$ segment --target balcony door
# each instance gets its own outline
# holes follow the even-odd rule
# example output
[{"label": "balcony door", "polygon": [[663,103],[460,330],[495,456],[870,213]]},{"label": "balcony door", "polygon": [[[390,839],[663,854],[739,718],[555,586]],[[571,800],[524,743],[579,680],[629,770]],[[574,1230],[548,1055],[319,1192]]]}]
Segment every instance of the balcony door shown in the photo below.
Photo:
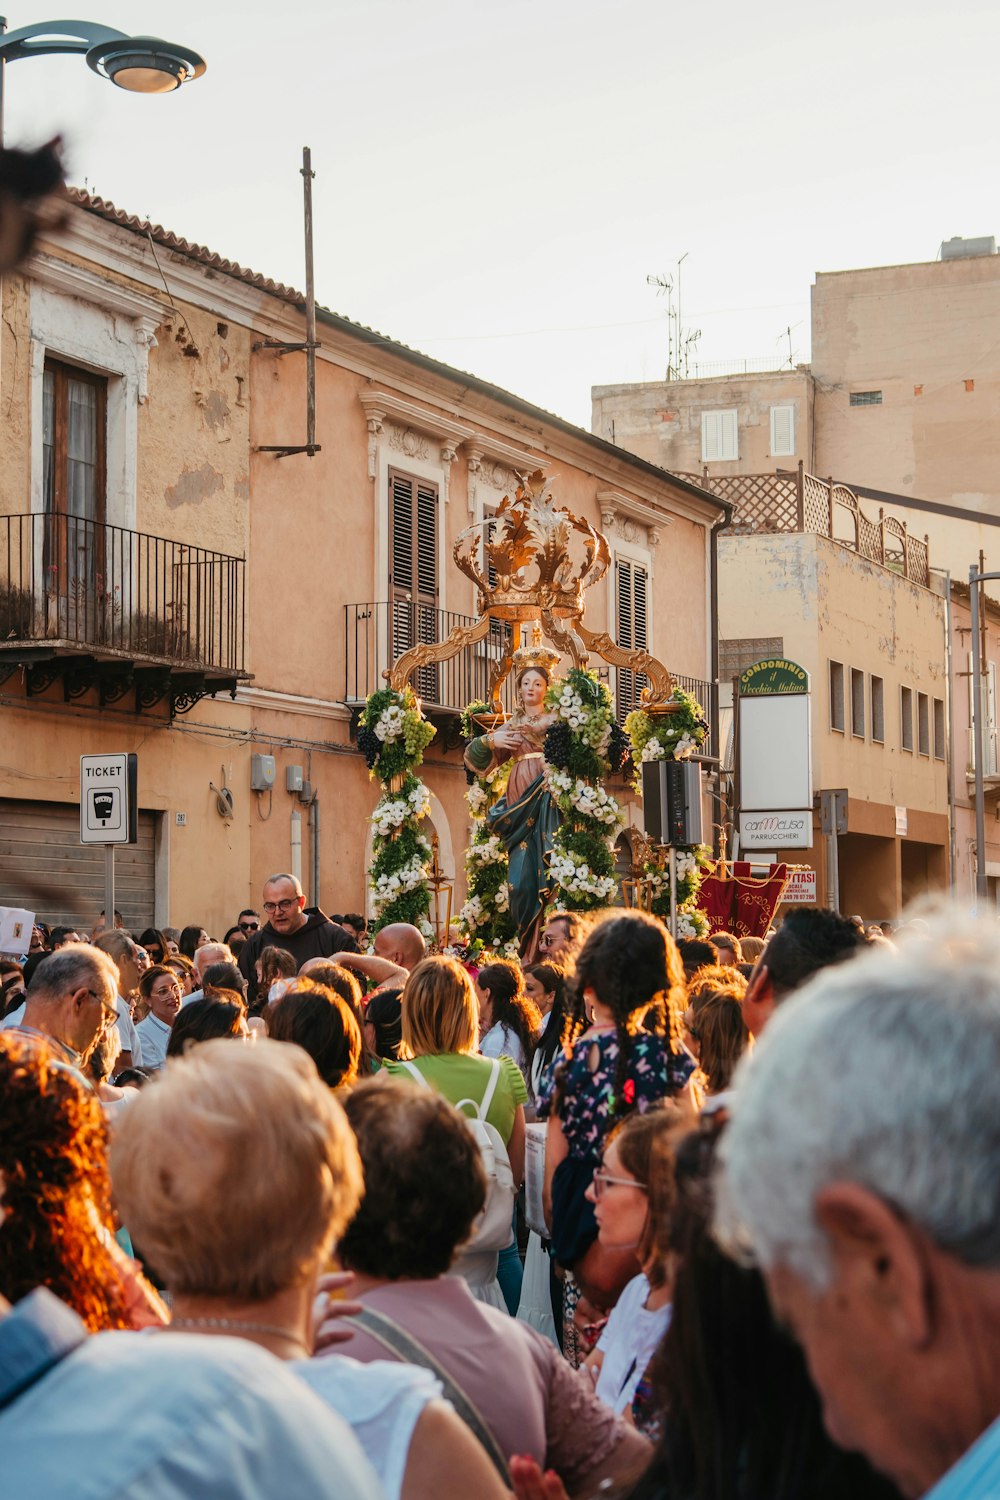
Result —
[{"label": "balcony door", "polygon": [[[391,618],[390,643],[391,662],[415,645],[438,641],[438,517],[439,493],[437,484],[391,469],[388,474],[391,545],[390,605]],[[417,670],[411,679],[419,696],[430,703],[438,703],[438,669],[432,665]]]},{"label": "balcony door", "polygon": [[101,377],[57,361],[47,361],[43,373],[43,462],[44,518],[43,559],[47,633],[91,644],[112,641],[122,604],[108,576],[105,535],[107,382]]}]

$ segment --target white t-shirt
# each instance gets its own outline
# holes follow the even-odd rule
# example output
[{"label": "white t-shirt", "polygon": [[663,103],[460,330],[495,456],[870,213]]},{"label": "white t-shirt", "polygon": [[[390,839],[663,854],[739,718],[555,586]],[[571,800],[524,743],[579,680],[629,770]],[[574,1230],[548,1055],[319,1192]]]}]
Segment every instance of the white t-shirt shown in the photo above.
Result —
[{"label": "white t-shirt", "polygon": [[0,1021],[0,1030],[20,1026],[22,1022],[26,1007],[25,1001],[19,1006]]},{"label": "white t-shirt", "polygon": [[136,1027],[133,1021],[129,1004],[121,995],[117,995],[115,1003],[119,1018],[116,1026],[121,1042],[122,1051],[130,1051],[132,1059],[132,1066],[138,1068],[143,1066],[142,1050]]},{"label": "white t-shirt", "polygon": [[498,1022],[481,1038],[479,1051],[482,1056],[492,1059],[506,1056],[512,1059],[524,1075],[526,1065],[526,1061],[523,1047],[516,1033]]},{"label": "white t-shirt", "polygon": [[140,1040],[142,1060],[141,1066],[147,1071],[156,1071],[164,1065],[166,1058],[166,1051],[172,1027],[158,1019],[154,1014],[149,1013],[136,1029],[136,1035]]},{"label": "white t-shirt", "polygon": [[596,1386],[596,1394],[619,1415],[631,1404],[639,1383],[669,1324],[671,1315],[670,1303],[652,1312],[644,1306],[652,1290],[646,1276],[640,1273],[628,1283],[611,1313],[596,1348],[604,1355]]},{"label": "white t-shirt", "polygon": [[428,1403],[443,1396],[440,1382],[427,1370],[386,1360],[362,1363],[348,1356],[332,1355],[316,1359],[293,1361],[289,1367],[347,1422],[381,1482],[387,1500],[400,1500],[410,1445],[417,1422]]}]

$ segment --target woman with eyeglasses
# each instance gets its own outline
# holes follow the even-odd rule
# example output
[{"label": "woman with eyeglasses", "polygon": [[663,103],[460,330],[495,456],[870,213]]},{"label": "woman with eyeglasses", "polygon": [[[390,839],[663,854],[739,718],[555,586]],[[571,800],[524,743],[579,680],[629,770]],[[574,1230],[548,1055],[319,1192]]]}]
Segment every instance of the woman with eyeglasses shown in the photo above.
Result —
[{"label": "woman with eyeglasses", "polygon": [[670,1321],[671,1273],[663,1248],[674,1192],[672,1138],[681,1115],[674,1105],[658,1104],[645,1113],[632,1115],[609,1136],[601,1164],[595,1171],[586,1196],[594,1208],[599,1243],[615,1251],[634,1251],[641,1270],[623,1289],[594,1350],[584,1364],[595,1380],[596,1394],[618,1414],[627,1413],[639,1429],[654,1437],[658,1426],[647,1369]]},{"label": "woman with eyeglasses", "polygon": [[592,929],[575,963],[578,996],[594,1018],[584,1030],[579,1020],[567,1039],[568,1056],[543,1079],[538,1114],[547,1121],[544,1199],[554,1257],[571,1279],[564,1284],[564,1321],[571,1338],[578,1288],[596,1308],[611,1306],[637,1268],[634,1253],[600,1245],[589,1187],[612,1126],[633,1112],[643,1112],[660,1099],[678,1097],[694,1113],[689,1080],[695,1067],[680,1038],[684,998],[683,971],[675,944],[663,924],[638,911],[606,918]]},{"label": "woman with eyeglasses", "polygon": [[140,994],[149,1006],[149,1013],[136,1029],[140,1039],[144,1072],[153,1072],[162,1067],[166,1059],[171,1028],[181,1008],[182,1000],[181,984],[172,969],[158,965],[150,968],[142,975],[139,984]]},{"label": "woman with eyeglasses", "polygon": [[141,934],[138,940],[139,944],[145,951],[152,965],[162,964],[169,955],[169,945],[167,939],[161,931],[153,927],[147,927]]}]

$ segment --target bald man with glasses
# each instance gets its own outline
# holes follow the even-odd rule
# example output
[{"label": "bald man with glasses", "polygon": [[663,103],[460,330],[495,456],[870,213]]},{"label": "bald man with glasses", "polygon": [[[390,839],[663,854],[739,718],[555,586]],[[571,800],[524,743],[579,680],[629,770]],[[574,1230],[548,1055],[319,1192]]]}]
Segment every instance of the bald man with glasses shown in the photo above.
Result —
[{"label": "bald man with glasses", "polygon": [[256,962],[265,947],[275,946],[291,953],[299,969],[309,958],[329,958],[341,952],[357,953],[357,944],[343,928],[318,911],[306,913],[304,896],[300,882],[291,874],[281,873],[268,877],[263,886],[262,911],[267,920],[263,928],[250,935],[239,956],[238,965],[248,985],[248,1005],[253,1008],[257,999]]}]

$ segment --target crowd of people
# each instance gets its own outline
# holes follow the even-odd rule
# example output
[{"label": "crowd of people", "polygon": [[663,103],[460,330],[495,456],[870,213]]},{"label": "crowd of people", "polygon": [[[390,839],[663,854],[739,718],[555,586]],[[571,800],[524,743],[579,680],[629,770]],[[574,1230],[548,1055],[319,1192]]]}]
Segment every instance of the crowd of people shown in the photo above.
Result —
[{"label": "crowd of people", "polygon": [[993,924],[943,917],[911,922],[897,941],[826,909],[796,907],[763,939],[724,933],[676,944],[660,921],[636,910],[549,913],[532,963],[473,954],[461,944],[430,954],[418,929],[310,910],[294,876],[276,874],[219,940],[200,925],[126,932],[117,913],[86,930],[36,927],[26,962],[0,962],[0,1491],[12,1497],[337,1497],[391,1500],[447,1495],[547,1500],[605,1494],[643,1500],[843,1500],[1000,1495],[1000,995]]}]

